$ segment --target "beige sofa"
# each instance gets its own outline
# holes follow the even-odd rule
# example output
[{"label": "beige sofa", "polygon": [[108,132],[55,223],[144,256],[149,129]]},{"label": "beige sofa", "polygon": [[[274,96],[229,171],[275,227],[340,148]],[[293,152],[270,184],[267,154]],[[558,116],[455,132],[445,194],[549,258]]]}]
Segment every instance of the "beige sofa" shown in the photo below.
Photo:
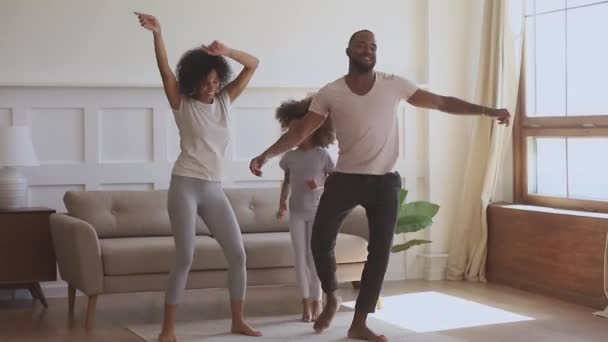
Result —
[{"label": "beige sofa", "polygon": [[[75,291],[79,290],[88,296],[86,326],[91,327],[94,320],[95,308],[98,295],[105,294],[156,291],[164,291],[169,273],[174,261],[174,246],[166,205],[167,191],[92,191],[80,192],[68,191],[63,198],[68,214],[54,214],[51,218],[51,230],[61,278],[68,283],[69,312],[73,315]],[[224,189],[233,207],[242,231],[247,257],[248,281],[249,286],[293,284],[295,279],[293,268],[294,260],[286,218],[278,221],[275,217],[279,195],[279,189]],[[359,280],[367,253],[368,226],[363,209],[357,208],[346,219],[337,240],[336,249],[338,279],[342,282]],[[220,248],[199,217],[197,224],[197,231],[194,260],[187,284],[187,289],[217,288],[226,286],[227,264]]]}]

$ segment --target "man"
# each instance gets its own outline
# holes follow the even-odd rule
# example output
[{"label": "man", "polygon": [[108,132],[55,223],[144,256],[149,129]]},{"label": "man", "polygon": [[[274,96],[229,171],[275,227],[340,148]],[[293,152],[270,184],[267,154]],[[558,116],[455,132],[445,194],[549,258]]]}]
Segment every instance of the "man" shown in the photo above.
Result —
[{"label": "man", "polygon": [[456,98],[437,95],[418,88],[408,80],[394,75],[374,71],[377,47],[374,35],[371,31],[362,30],[353,34],[346,50],[349,61],[349,71],[347,75],[325,86],[316,94],[308,112],[299,124],[288,131],[263,153],[250,162],[251,173],[261,176],[261,169],[268,159],[290,150],[319,128],[327,117],[331,116],[339,146],[339,156],[335,172],[331,174],[327,180],[314,222],[311,245],[318,275],[328,299],[323,311],[315,323],[314,329],[319,333],[328,328],[338,308],[336,269],[334,247],[339,228],[345,216],[357,205],[365,207],[369,225],[368,257],[363,272],[353,320],[347,337],[362,340],[387,342],[387,337],[375,333],[368,328],[366,323],[367,315],[374,312],[387,268],[398,211],[398,196],[401,185],[401,177],[395,170],[399,149],[397,105],[402,99],[415,106],[461,115],[483,115],[498,119],[501,124],[509,124],[510,114],[506,109],[494,109],[472,104]]}]

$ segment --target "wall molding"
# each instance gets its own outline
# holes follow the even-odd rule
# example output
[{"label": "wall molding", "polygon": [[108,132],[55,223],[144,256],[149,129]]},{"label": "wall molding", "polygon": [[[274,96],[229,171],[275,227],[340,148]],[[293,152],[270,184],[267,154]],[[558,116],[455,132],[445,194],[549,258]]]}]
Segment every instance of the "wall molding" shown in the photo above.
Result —
[{"label": "wall molding", "polygon": [[[31,205],[51,207],[60,212],[66,211],[62,199],[66,190],[129,190],[168,189],[171,169],[179,147],[176,128],[162,88],[156,84],[50,84],[22,84],[0,85],[0,108],[10,113],[12,124],[27,125],[31,127],[41,166],[22,169],[30,184],[29,201]],[[302,98],[318,89],[311,87],[253,86],[248,88],[233,106],[232,121],[233,143],[230,147],[224,187],[278,187],[283,176],[276,157],[267,164],[263,178],[252,176],[248,170],[249,160],[282,134],[274,117],[275,108],[284,100]],[[426,136],[424,132],[419,132],[420,111],[402,103],[399,108],[400,156],[398,167],[410,192],[410,200],[423,196],[427,173],[420,147]],[[405,279],[412,275],[405,265],[417,262],[415,254],[403,253],[391,257],[386,279]],[[45,290],[51,296],[65,294],[64,284],[50,283]]]}]

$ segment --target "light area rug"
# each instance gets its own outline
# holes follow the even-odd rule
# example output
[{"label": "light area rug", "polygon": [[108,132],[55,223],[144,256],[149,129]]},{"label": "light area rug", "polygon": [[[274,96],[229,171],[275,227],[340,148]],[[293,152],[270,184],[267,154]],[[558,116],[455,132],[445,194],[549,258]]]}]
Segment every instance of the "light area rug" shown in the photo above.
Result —
[{"label": "light area rug", "polygon": [[[288,342],[295,341],[354,341],[346,337],[347,330],[350,325],[353,315],[353,311],[339,311],[336,316],[330,328],[321,334],[315,334],[312,323],[299,322],[300,315],[292,315],[265,317],[249,317],[248,321],[255,327],[263,332],[264,336],[257,338],[236,335],[227,333],[230,328],[230,319],[216,320],[204,320],[193,322],[178,322],[176,326],[178,342],[232,342],[245,341],[249,342],[274,341]],[[406,341],[406,336],[416,334],[411,331],[404,329],[378,319],[368,318],[370,328],[387,336],[390,341]],[[129,326],[128,329],[146,341],[155,342],[160,331],[160,323],[151,325],[137,325]]]}]

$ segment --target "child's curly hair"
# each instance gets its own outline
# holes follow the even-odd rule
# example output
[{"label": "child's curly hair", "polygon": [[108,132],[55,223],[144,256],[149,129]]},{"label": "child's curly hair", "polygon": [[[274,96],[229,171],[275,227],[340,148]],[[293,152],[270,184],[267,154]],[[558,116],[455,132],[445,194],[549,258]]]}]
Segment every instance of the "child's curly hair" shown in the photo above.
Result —
[{"label": "child's curly hair", "polygon": [[[280,124],[282,129],[286,130],[292,120],[301,119],[307,113],[312,102],[312,97],[309,96],[301,100],[289,100],[282,103],[276,110],[276,117]],[[330,118],[328,117],[321,126],[313,133],[312,140],[312,144],[316,147],[321,147],[325,148],[334,143],[335,139],[335,132]]]}]

